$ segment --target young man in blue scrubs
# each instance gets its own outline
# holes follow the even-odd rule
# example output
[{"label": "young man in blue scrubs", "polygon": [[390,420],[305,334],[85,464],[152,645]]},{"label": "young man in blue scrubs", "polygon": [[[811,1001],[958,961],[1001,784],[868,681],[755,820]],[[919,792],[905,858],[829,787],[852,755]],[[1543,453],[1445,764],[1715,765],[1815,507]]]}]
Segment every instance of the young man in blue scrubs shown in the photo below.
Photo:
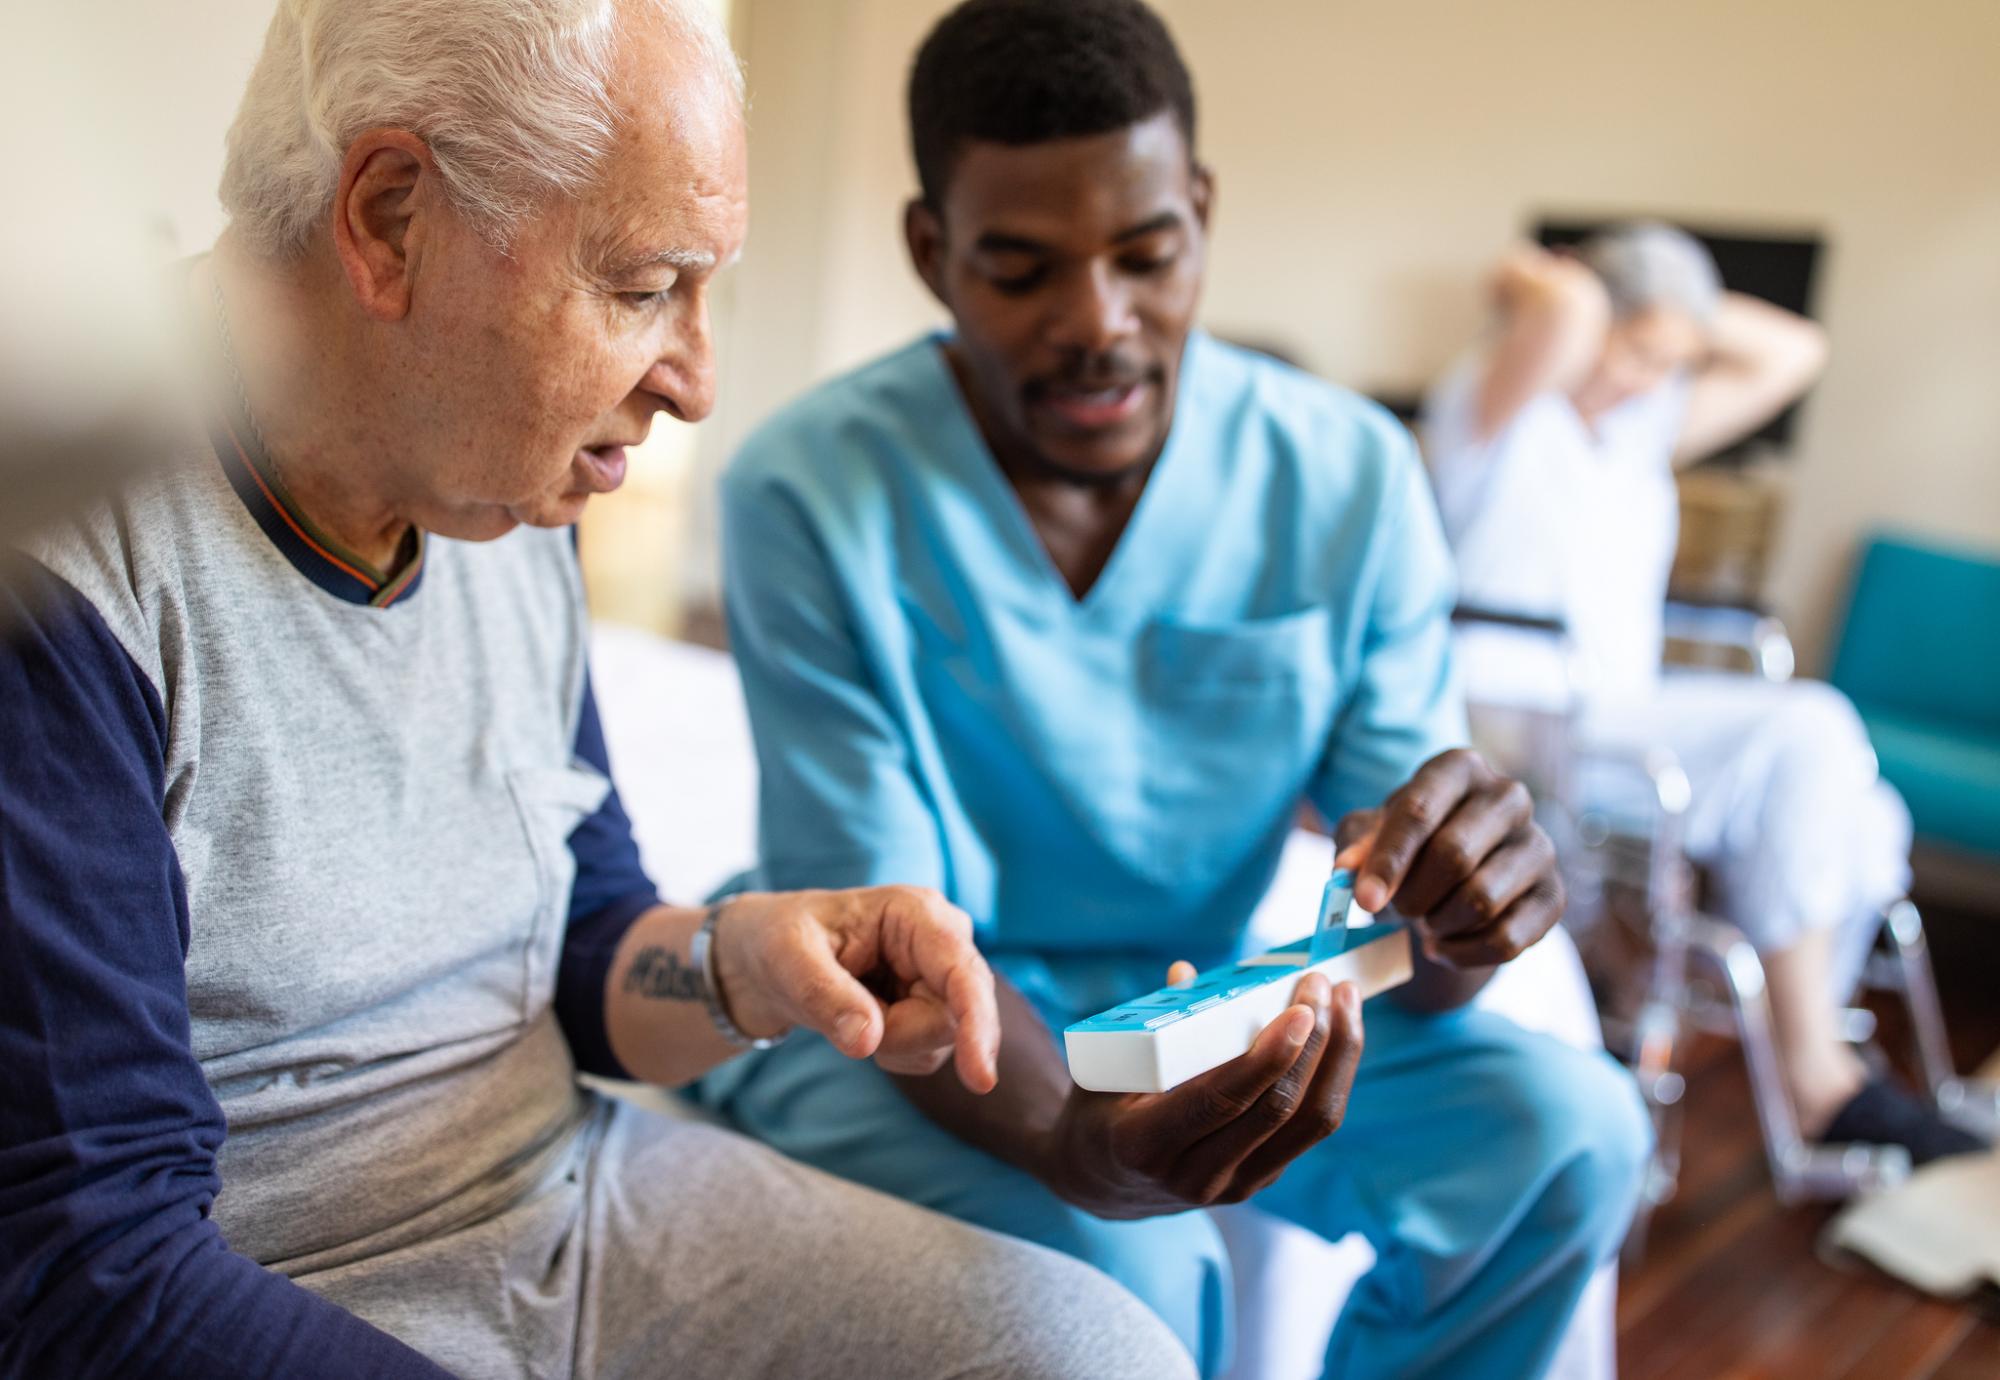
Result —
[{"label": "young man in blue scrubs", "polygon": [[[1521,790],[1470,755],[1448,660],[1449,560],[1412,442],[1389,416],[1358,398],[1193,331],[1215,183],[1195,159],[1190,79],[1163,26],[1138,0],[972,0],[943,19],[916,59],[909,102],[922,194],[906,213],[910,254],[955,327],[815,390],[749,441],[725,482],[728,612],[760,751],[765,886],[936,886],[971,914],[1004,989],[1000,1087],[982,1101],[938,1078],[893,1078],[803,1038],[727,1067],[702,1084],[708,1103],[797,1158],[945,1212],[1074,1253],[1110,1272],[1165,1316],[1210,1374],[1227,1362],[1227,1265],[1204,1204],[1245,1198],[1333,1238],[1362,1230],[1381,1258],[1346,1306],[1327,1358],[1339,1375],[1531,1375],[1546,1365],[1588,1276],[1622,1237],[1650,1141],[1635,1093],[1615,1065],[1464,1006],[1492,970],[1542,936],[1562,910],[1552,851]],[[1236,953],[1302,800],[1311,802],[1364,860],[1356,900],[1418,919],[1428,954],[1411,986],[1361,1016],[1353,994],[1312,978],[1245,1057],[1159,1097],[1092,1094],[1071,1086],[1052,1030],[1159,984],[1173,958],[1209,965]]]}]

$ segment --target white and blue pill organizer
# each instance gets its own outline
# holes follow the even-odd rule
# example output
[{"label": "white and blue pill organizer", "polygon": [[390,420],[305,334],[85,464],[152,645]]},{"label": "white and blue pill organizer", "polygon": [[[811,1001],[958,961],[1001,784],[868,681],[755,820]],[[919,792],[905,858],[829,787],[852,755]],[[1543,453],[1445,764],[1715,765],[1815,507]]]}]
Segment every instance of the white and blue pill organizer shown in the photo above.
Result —
[{"label": "white and blue pill organizer", "polygon": [[1364,1000],[1410,980],[1412,968],[1409,932],[1402,924],[1330,925],[1325,904],[1314,935],[1200,974],[1187,986],[1163,988],[1067,1027],[1063,1036],[1072,1080],[1086,1091],[1160,1093],[1245,1053],[1264,1027],[1292,1004],[1297,982],[1309,972],[1323,973],[1331,983],[1353,982]]}]

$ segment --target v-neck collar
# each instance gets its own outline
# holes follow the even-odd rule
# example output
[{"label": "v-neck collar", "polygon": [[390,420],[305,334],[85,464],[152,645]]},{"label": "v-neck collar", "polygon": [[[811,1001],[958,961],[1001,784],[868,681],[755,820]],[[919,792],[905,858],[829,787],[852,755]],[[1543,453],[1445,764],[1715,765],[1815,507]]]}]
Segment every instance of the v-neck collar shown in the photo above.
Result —
[{"label": "v-neck collar", "polygon": [[1133,550],[1172,549],[1178,529],[1189,528],[1187,506],[1175,503],[1174,494],[1189,466],[1182,454],[1190,428],[1182,423],[1200,347],[1200,332],[1190,333],[1179,371],[1175,408],[1167,439],[1106,562],[1091,585],[1079,596],[1058,568],[1019,495],[1007,477],[979,427],[946,353],[952,337],[942,330],[929,336],[922,345],[943,395],[949,399],[944,424],[948,430],[946,453],[959,461],[963,476],[994,516],[998,537],[1012,550],[1046,602],[1077,618],[1103,617],[1133,599],[1146,558]]},{"label": "v-neck collar", "polygon": [[232,487],[255,521],[290,564],[320,589],[346,602],[384,610],[416,589],[421,581],[426,552],[425,533],[415,527],[409,555],[393,572],[384,572],[331,537],[297,506],[238,408],[222,406],[214,419],[212,440]]},{"label": "v-neck collar", "polygon": [[[306,515],[290,494],[234,390],[224,382],[229,371],[215,320],[211,318],[203,334],[211,343],[210,440],[232,488],[260,529],[292,566],[320,589],[347,603],[384,610],[415,591],[421,582],[426,552],[426,533],[413,527],[408,557],[387,573],[342,544]],[[209,274],[215,271],[211,261],[204,266]]]}]

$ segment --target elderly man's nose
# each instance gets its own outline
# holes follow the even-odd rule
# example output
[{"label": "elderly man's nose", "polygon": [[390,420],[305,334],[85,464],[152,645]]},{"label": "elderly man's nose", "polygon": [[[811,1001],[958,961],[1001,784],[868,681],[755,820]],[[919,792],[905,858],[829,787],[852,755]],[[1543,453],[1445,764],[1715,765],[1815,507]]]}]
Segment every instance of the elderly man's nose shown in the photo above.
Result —
[{"label": "elderly man's nose", "polygon": [[716,378],[711,355],[705,351],[699,366],[685,371],[669,407],[680,420],[691,423],[703,420],[713,412],[716,392]]},{"label": "elderly man's nose", "polygon": [[713,347],[704,324],[703,328],[687,333],[653,365],[642,386],[657,398],[661,407],[682,422],[697,422],[706,418],[713,410],[716,390],[716,375]]}]

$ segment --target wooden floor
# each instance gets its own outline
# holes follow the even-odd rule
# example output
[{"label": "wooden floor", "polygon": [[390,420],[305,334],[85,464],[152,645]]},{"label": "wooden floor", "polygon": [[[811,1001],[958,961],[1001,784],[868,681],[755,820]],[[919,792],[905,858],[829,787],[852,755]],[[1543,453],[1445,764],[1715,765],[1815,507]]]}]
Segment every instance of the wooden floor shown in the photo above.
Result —
[{"label": "wooden floor", "polygon": [[[2000,1380],[2000,1308],[1988,1297],[1966,1304],[1938,1303],[1856,1262],[1828,1263],[1816,1256],[1816,1241],[1831,1208],[1780,1208],[1771,1190],[1742,1061],[1734,1045],[1718,1039],[1697,1049],[1690,1068],[1680,1193],[1654,1215],[1643,1259],[1624,1274],[1619,1309],[1620,1374],[1626,1380],[1971,1380]],[[2000,945],[1993,920],[1938,913],[1927,915],[1959,1068],[1975,1068],[2000,1046]],[[1895,1041],[1901,1026],[1892,1009],[1882,1008],[1884,1042]]]}]

